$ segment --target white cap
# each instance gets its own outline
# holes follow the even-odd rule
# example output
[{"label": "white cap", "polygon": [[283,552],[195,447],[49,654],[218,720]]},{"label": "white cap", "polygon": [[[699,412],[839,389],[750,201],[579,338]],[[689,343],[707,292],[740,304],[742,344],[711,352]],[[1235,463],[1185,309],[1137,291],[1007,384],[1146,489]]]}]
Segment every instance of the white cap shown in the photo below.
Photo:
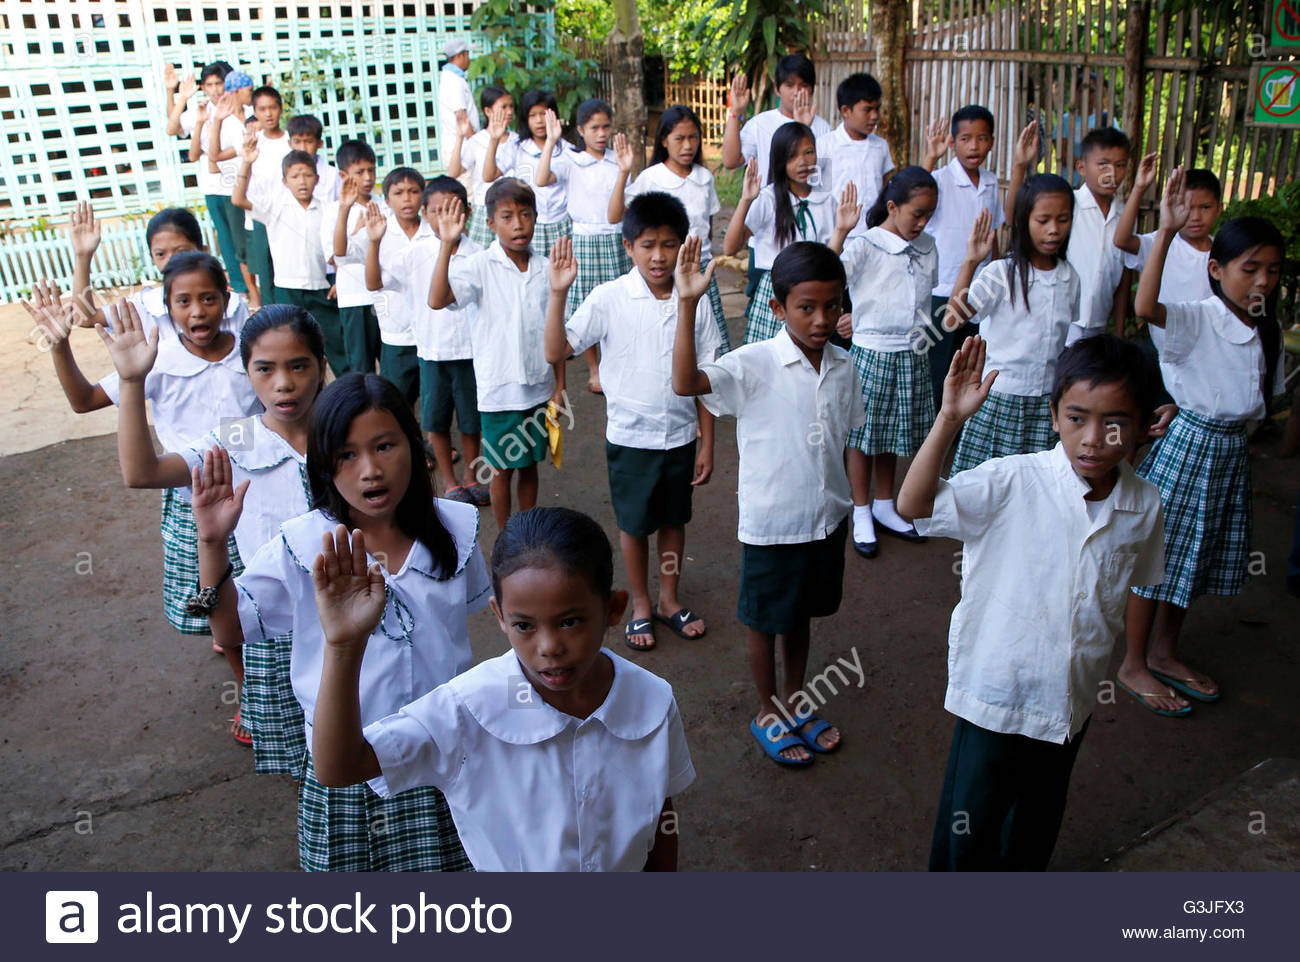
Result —
[{"label": "white cap", "polygon": [[449,60],[464,52],[468,52],[469,48],[467,41],[462,38],[454,38],[449,40],[444,44],[442,52],[445,59]]}]

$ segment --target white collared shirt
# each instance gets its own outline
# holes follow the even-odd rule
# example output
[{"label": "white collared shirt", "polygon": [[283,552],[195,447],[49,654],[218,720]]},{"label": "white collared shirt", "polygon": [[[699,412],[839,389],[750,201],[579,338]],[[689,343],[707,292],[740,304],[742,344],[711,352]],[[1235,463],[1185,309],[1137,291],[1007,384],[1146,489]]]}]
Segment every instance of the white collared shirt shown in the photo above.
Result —
[{"label": "white collared shirt", "polygon": [[711,392],[699,398],[714,416],[734,415],[739,453],[739,541],[754,545],[802,543],[825,539],[847,515],[852,501],[843,459],[848,433],[866,422],[860,382],[847,352],[833,345],[824,346],[819,373],[783,326],[773,338],[745,345],[699,367],[710,378]]},{"label": "white collared shirt", "polygon": [[[999,371],[993,390],[1003,395],[1038,396],[1050,393],[1054,383],[1056,362],[1065,347],[1079,304],[1079,278],[1067,260],[1059,260],[1053,271],[1042,271],[1031,266],[1027,305],[1019,272],[1012,274],[1010,260],[1004,257],[983,267],[972,282],[967,299],[973,314],[969,321],[979,325],[979,331],[987,346],[984,374],[995,369]],[[1011,296],[1014,283],[1014,306]]]},{"label": "white collared shirt", "polygon": [[689,234],[701,238],[701,264],[707,263],[712,257],[712,217],[721,210],[712,172],[701,164],[696,164],[685,178],[678,176],[662,162],[646,168],[626,189],[624,198],[628,201],[647,192],[663,192],[671,195],[682,203],[687,213],[689,224]]},{"label": "white collared shirt", "polygon": [[[234,535],[241,559],[251,559],[261,547],[278,536],[282,521],[307,513],[309,496],[305,470],[306,456],[297,452],[285,439],[265,425],[262,414],[236,420],[224,421],[193,445],[177,452],[191,469],[202,464],[204,453],[217,444],[229,454],[232,468],[232,482],[236,487],[246,480],[250,481]],[[182,490],[188,500],[190,488]]]},{"label": "white collared shirt", "polygon": [[[1164,304],[1166,315],[1164,344],[1160,353],[1160,366],[1167,390],[1179,406],[1212,418],[1230,421],[1264,418],[1265,412],[1262,387],[1266,373],[1264,353],[1257,328],[1246,327],[1218,296],[1211,297],[1197,302]],[[1276,395],[1282,391],[1283,364],[1279,361],[1270,393]]]},{"label": "white collared shirt", "polygon": [[[1169,246],[1162,273],[1158,301],[1163,304],[1184,303],[1203,300],[1214,296],[1209,280],[1208,268],[1209,250],[1201,251],[1192,246],[1179,233],[1175,235]],[[1124,267],[1140,271],[1144,269],[1154,244],[1155,232],[1138,235],[1139,251],[1134,254],[1124,253]],[[1157,352],[1163,348],[1164,330],[1156,325],[1148,325],[1147,329]]]},{"label": "white collared shirt", "polygon": [[1103,217],[1097,201],[1085,183],[1075,190],[1075,208],[1067,249],[1067,257],[1079,276],[1080,286],[1080,305],[1076,331],[1070,331],[1069,344],[1088,334],[1106,327],[1124,268],[1124,254],[1114,243],[1114,235],[1123,205],[1117,196],[1111,198],[1109,212]]},{"label": "white collared shirt", "polygon": [[926,330],[929,324],[931,291],[934,286],[938,260],[934,238],[924,231],[910,242],[880,225],[847,240],[841,259],[848,277],[853,310],[853,344],[868,350],[891,352],[913,349],[918,341],[918,333]]},{"label": "white collared shirt", "polygon": [[316,166],[318,181],[312,194],[324,204],[338,201],[340,195],[342,178],[340,173],[336,167],[328,162],[323,155],[317,154],[316,159]]},{"label": "white collared shirt", "polygon": [[445,796],[467,855],[477,871],[641,871],[653,846],[663,802],[687,788],[696,778],[671,686],[665,680],[603,648],[614,669],[613,683],[602,705],[584,720],[561,712],[546,704],[528,680],[513,650],[484,662],[364,730],[383,773],[368,783],[382,797],[422,786],[436,786]]},{"label": "white collared shirt", "polygon": [[[958,158],[954,158],[946,165],[933,173],[938,189],[938,205],[926,226],[926,231],[935,238],[938,255],[938,279],[932,293],[936,297],[949,297],[963,261],[970,232],[980,211],[987,208],[992,218],[992,229],[997,230],[1005,221],[1004,209],[999,197],[997,176],[985,168],[978,170],[979,185],[974,185]],[[980,266],[988,265],[990,259],[986,258]]]},{"label": "white collared shirt", "polygon": [[[484,182],[483,177],[483,165],[490,143],[490,133],[486,129],[475,132],[470,138],[463,140],[460,152],[460,163],[470,173],[472,186],[471,199],[473,206],[478,207],[484,205],[486,192],[493,182]],[[498,145],[498,158],[500,158],[500,148],[503,144]],[[498,159],[498,169],[502,165]]]},{"label": "white collared shirt", "polygon": [[[136,292],[128,297],[136,308],[145,334],[156,327],[162,335],[179,341],[179,333],[171,320],[163,300],[164,290],[162,285],[155,285]],[[230,291],[228,304],[220,327],[238,337],[249,315],[247,304],[238,292]],[[106,329],[112,332],[114,328],[112,310],[106,306],[104,313]]]},{"label": "white collared shirt", "polygon": [[[678,297],[675,288],[668,299],[656,299],[636,267],[615,280],[598,285],[576,310],[565,326],[567,340],[575,355],[596,344],[600,344],[600,377],[607,404],[607,440],[615,445],[651,450],[666,450],[686,445],[695,439],[698,420],[694,398],[677,396],[671,389],[672,353],[677,324]],[[695,322],[695,344],[699,363],[714,361],[721,347],[721,337],[706,297],[697,303]]]},{"label": "white collared shirt", "polygon": [[[416,341],[412,325],[413,302],[404,288],[409,278],[399,278],[397,262],[416,243],[436,238],[436,231],[423,217],[419,216],[416,234],[409,237],[400,225],[395,214],[390,211],[386,216],[387,228],[378,248],[383,288],[376,293],[374,304],[382,342],[394,346],[414,346]],[[428,285],[427,281],[424,290],[427,310]],[[389,292],[403,291],[398,296],[388,297]],[[432,268],[430,264],[430,280]]]},{"label": "white collared shirt", "polygon": [[607,148],[602,158],[597,158],[587,151],[566,150],[552,160],[552,171],[565,192],[568,213],[573,223],[573,234],[578,235],[594,235],[619,233],[621,226],[608,222],[608,204],[619,172],[619,168],[613,151]]},{"label": "white collared shirt", "polygon": [[372,193],[367,199],[353,204],[348,211],[346,254],[335,256],[334,235],[338,220],[340,204],[337,200],[325,205],[320,217],[319,246],[326,260],[332,259],[334,264],[337,305],[341,308],[366,306],[374,303],[376,293],[367,288],[365,277],[365,265],[369,242],[365,221],[367,204],[373,201],[385,215],[391,217],[391,212],[384,200]]},{"label": "white collared shirt", "polygon": [[[784,115],[777,107],[756,114],[742,126],[739,135],[742,158],[746,160],[756,158],[760,183],[767,184],[768,180],[771,142],[776,131],[785,124],[795,122],[794,118]],[[820,115],[815,115],[810,128],[816,140],[832,133],[830,126]],[[829,181],[825,160],[818,152],[818,164],[824,178]]]},{"label": "white collared shirt", "polygon": [[[433,361],[465,360],[472,356],[472,327],[478,311],[478,304],[470,304],[460,309],[450,308],[435,310],[428,306],[430,287],[442,242],[434,233],[412,243],[396,255],[391,265],[384,269],[384,294],[392,294],[390,310],[406,310],[419,359]],[[451,262],[482,252],[482,247],[463,233]]]},{"label": "white collared shirt", "polygon": [[[160,338],[156,360],[144,381],[144,395],[151,405],[155,431],[165,451],[180,452],[223,419],[237,419],[262,412],[263,408],[254,391],[242,363],[238,336],[230,352],[220,360],[208,361],[190,352],[179,338]],[[99,381],[99,385],[114,404],[118,404],[120,395],[120,378],[114,371]]]},{"label": "white collared shirt", "polygon": [[839,198],[847,184],[852,182],[857,190],[857,202],[863,206],[858,224],[849,236],[860,235],[868,230],[865,221],[867,213],[876,200],[882,188],[884,176],[895,167],[887,140],[873,133],[860,140],[854,140],[842,123],[829,133],[817,139],[817,154],[820,162],[824,162],[830,176],[830,191],[833,197]]},{"label": "white collared shirt", "polygon": [[[472,506],[434,498],[437,514],[455,542],[458,568],[452,577],[441,580],[427,547],[416,539],[397,572],[383,571],[387,597],[382,618],[369,639],[361,665],[359,689],[362,725],[369,724],[398,710],[467,669],[472,663],[466,617],[487,606],[491,586],[477,541],[478,511]],[[294,693],[304,711],[307,747],[311,751],[314,711],[323,667],[325,640],[317,609],[311,571],[324,535],[338,524],[319,509],[284,522],[278,535],[256,552],[236,580],[239,618],[246,644],[293,632],[290,672]],[[377,559],[367,554],[368,564]]]},{"label": "white collared shirt", "polygon": [[454,258],[449,267],[449,279],[457,309],[476,303],[478,312],[471,322],[472,351],[479,411],[522,411],[547,402],[554,390],[553,368],[545,362],[544,337],[546,311],[550,292],[548,259],[533,251],[526,272],[520,272],[495,239],[486,250],[464,258]]},{"label": "white collared shirt", "polygon": [[[497,164],[501,175],[515,177],[531,187],[534,192],[537,206],[538,224],[552,224],[563,220],[568,214],[565,188],[559,180],[542,188],[536,184],[536,173],[542,150],[532,139],[521,140],[510,138],[497,148]],[[552,168],[567,149],[557,144],[552,150]]]},{"label": "white collared shirt", "polygon": [[[209,168],[209,150],[212,124],[216,119],[210,115],[196,135],[197,110],[192,102],[182,113],[179,122],[183,135],[199,136],[201,155],[195,163],[197,182],[200,194],[231,197],[235,179],[242,162],[240,155],[245,134],[244,119],[232,115],[223,119],[220,135],[221,150],[235,150],[235,156],[217,163],[218,172],[214,173]],[[209,104],[210,113],[213,107]]]},{"label": "white collared shirt", "polygon": [[796,227],[793,237],[779,244],[775,235],[775,201],[774,184],[763,187],[748,210],[744,222],[752,237],[754,264],[757,269],[769,270],[776,257],[788,244],[802,240],[828,243],[833,232],[838,202],[829,192],[813,189],[807,198],[800,198],[787,191],[793,210],[797,211],[799,203],[806,201],[812,222],[804,233]]},{"label": "white collared shirt", "polygon": [[1092,520],[1085,499],[1090,487],[1073,469],[1061,443],[1048,451],[993,459],[939,483],[931,518],[914,520],[918,533],[964,541],[961,597],[950,624],[946,710],[984,729],[1059,743],[1078,734],[1094,709],[1116,638],[1122,631],[1130,587],[1164,582],[1164,534],[1159,492],[1121,460],[1115,487]]},{"label": "white collared shirt", "polygon": [[457,129],[456,111],[464,109],[472,130],[480,130],[480,120],[477,108],[467,79],[455,71],[443,68],[437,71],[439,151],[442,158],[449,157],[455,141]]},{"label": "white collared shirt", "polygon": [[324,205],[314,195],[306,208],[287,190],[283,188],[252,199],[254,213],[266,228],[269,247],[275,267],[275,284],[279,288],[301,290],[324,290],[330,286],[326,273],[326,258],[319,243]]},{"label": "white collared shirt", "polygon": [[251,230],[253,219],[265,223],[257,210],[258,201],[273,195],[278,187],[283,185],[283,161],[291,149],[287,132],[276,138],[267,137],[265,132],[259,125],[257,133],[258,156],[251,166],[245,196],[254,204],[254,208],[246,213],[245,228]]}]

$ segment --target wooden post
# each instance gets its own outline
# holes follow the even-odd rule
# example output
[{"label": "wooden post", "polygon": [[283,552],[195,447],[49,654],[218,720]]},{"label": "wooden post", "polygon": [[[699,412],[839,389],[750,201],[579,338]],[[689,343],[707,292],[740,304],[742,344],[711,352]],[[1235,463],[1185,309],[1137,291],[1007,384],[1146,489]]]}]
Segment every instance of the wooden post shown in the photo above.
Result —
[{"label": "wooden post", "polygon": [[1147,0],[1135,0],[1128,4],[1124,41],[1124,91],[1122,105],[1121,127],[1131,140],[1134,160],[1129,165],[1123,187],[1125,194],[1131,188],[1138,164],[1137,160],[1143,155],[1143,118],[1145,95],[1144,63],[1146,52],[1151,1]]},{"label": "wooden post", "polygon": [[910,114],[906,97],[904,59],[910,0],[878,0],[870,4],[870,30],[874,45],[875,58],[874,75],[882,87],[882,104],[879,132],[889,143],[900,167],[912,162],[910,155]]},{"label": "wooden post", "polygon": [[606,41],[608,57],[611,68],[615,130],[624,133],[633,151],[633,177],[643,168],[645,156],[645,130],[647,115],[644,97],[644,38],[639,23],[636,0],[614,0],[616,22]]}]

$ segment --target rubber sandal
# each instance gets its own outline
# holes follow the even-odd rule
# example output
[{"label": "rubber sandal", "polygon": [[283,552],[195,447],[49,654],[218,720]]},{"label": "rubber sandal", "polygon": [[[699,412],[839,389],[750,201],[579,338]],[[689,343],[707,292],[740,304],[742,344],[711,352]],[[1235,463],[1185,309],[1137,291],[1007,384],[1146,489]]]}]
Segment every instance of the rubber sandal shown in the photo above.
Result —
[{"label": "rubber sandal", "polygon": [[231,730],[231,734],[235,741],[242,745],[250,748],[253,744],[253,738],[242,725],[241,712],[238,707],[232,721]]},{"label": "rubber sandal", "polygon": [[1189,683],[1200,680],[1195,678],[1178,679],[1148,667],[1148,671],[1158,680],[1176,690],[1181,694],[1201,702],[1210,703],[1218,701],[1222,696],[1221,691],[1210,694],[1191,687]]},{"label": "rubber sandal", "polygon": [[472,499],[475,505],[481,507],[490,505],[491,501],[490,494],[490,489],[488,485],[478,482],[466,485],[465,489]]},{"label": "rubber sandal", "polygon": [[[805,747],[801,739],[791,733],[784,723],[778,720],[769,726],[759,728],[757,720],[751,720],[750,725],[751,734],[759,743],[765,754],[779,765],[798,768],[805,768],[813,764],[813,758],[793,759],[783,757],[780,752],[790,748]],[[776,727],[785,735],[773,743],[767,736],[766,729]]]},{"label": "rubber sandal", "polygon": [[[651,619],[636,619],[627,624],[625,630],[625,644],[634,651],[644,652],[654,649],[658,643],[653,639],[653,625]],[[637,645],[632,643],[631,636],[641,634],[650,634],[652,639],[650,645]]]},{"label": "rubber sandal", "polygon": [[1160,709],[1149,704],[1146,699],[1152,697],[1173,697],[1173,691],[1165,692],[1154,692],[1140,693],[1136,691],[1117,679],[1116,683],[1117,687],[1135,699],[1142,707],[1155,714],[1166,717],[1184,717],[1190,714],[1193,707],[1189,705],[1177,710]]},{"label": "rubber sandal", "polygon": [[704,637],[707,632],[707,628],[698,635],[689,635],[684,632],[685,625],[695,620],[699,620],[699,616],[686,607],[682,607],[672,615],[665,617],[654,611],[652,616],[654,620],[664,624],[678,636],[686,640],[697,640]]},{"label": "rubber sandal", "polygon": [[442,497],[447,500],[468,504],[475,504],[474,498],[465,486],[457,486],[446,491]]},{"label": "rubber sandal", "polygon": [[[810,714],[806,717],[795,716],[798,727],[791,732],[801,740],[806,747],[815,752],[825,754],[831,753],[838,750],[842,744],[842,740],[829,748],[824,747],[817,743],[817,737],[834,726],[814,714]],[[802,726],[809,722],[813,722],[811,730],[805,731]]]}]

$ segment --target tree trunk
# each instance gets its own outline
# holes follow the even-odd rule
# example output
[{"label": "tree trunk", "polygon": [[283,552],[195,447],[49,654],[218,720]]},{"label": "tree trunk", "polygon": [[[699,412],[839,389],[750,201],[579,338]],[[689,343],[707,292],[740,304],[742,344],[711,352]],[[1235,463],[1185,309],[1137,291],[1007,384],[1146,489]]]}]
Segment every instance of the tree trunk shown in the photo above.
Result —
[{"label": "tree trunk", "polygon": [[632,148],[634,163],[632,177],[644,167],[647,114],[644,96],[644,43],[635,0],[614,0],[616,22],[605,43],[612,76],[614,119],[614,130],[624,134]]},{"label": "tree trunk", "polygon": [[905,93],[904,58],[909,7],[909,0],[875,0],[870,5],[870,31],[874,44],[875,60],[874,75],[882,87],[882,104],[878,133],[889,142],[897,164],[901,167],[913,162],[910,153],[910,115]]},{"label": "tree trunk", "polygon": [[[1128,4],[1125,29],[1124,91],[1122,105],[1121,127],[1131,140],[1134,159],[1140,158],[1144,152],[1142,141],[1145,85],[1143,75],[1143,64],[1146,51],[1151,0],[1138,0]],[[1134,162],[1129,164],[1123,186],[1125,194],[1131,188],[1138,164]]]}]

